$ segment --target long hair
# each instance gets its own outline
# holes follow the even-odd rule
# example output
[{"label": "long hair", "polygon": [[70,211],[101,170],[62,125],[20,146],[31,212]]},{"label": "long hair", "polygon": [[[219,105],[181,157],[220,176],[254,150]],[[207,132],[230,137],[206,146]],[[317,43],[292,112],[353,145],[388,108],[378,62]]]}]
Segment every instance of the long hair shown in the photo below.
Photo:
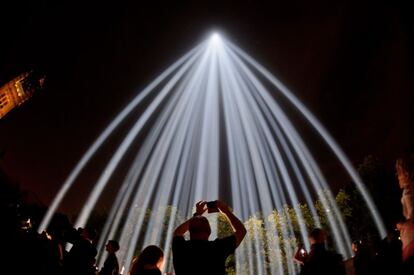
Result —
[{"label": "long hair", "polygon": [[404,171],[408,177],[408,178],[410,182],[414,181],[414,153],[407,153],[397,159],[396,164],[397,169],[400,169]]},{"label": "long hair", "polygon": [[163,253],[162,249],[157,246],[153,245],[149,245],[139,254],[138,258],[134,259],[131,270],[130,271],[130,275],[139,275],[145,268],[146,267],[150,266],[156,268],[156,266],[160,259],[164,257],[164,253]]}]

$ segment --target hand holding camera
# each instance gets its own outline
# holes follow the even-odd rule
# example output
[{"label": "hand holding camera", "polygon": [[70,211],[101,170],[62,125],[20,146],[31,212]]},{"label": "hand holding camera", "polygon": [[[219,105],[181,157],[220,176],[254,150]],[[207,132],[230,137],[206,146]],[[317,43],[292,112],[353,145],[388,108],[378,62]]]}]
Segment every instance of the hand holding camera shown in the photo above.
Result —
[{"label": "hand holding camera", "polygon": [[218,201],[216,200],[214,201],[210,201],[206,203],[207,207],[208,213],[212,213],[219,212],[218,203]]},{"label": "hand holding camera", "polygon": [[195,211],[194,216],[198,216],[203,214],[207,209],[206,206],[206,202],[204,201],[200,201],[196,203],[196,213]]},{"label": "hand holding camera", "polygon": [[213,200],[215,201],[200,201],[196,203],[196,213],[193,215],[201,215],[207,210],[208,213],[216,213],[221,211],[224,213],[227,211],[231,211],[227,208],[229,207],[224,203],[218,200]]}]

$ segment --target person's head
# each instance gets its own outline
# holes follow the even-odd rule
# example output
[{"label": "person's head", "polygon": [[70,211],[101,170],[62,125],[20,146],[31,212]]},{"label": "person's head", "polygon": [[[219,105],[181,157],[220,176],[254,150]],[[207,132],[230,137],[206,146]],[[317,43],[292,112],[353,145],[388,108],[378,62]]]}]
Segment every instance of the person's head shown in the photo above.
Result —
[{"label": "person's head", "polygon": [[189,224],[190,239],[204,240],[208,240],[209,237],[211,233],[211,228],[207,218],[206,218],[202,216],[197,216],[190,219]]},{"label": "person's head", "polygon": [[405,155],[397,159],[396,164],[396,172],[398,177],[400,188],[404,188],[409,184],[414,181],[414,154],[405,154]]},{"label": "person's head", "polygon": [[109,253],[113,253],[117,252],[120,248],[119,243],[115,240],[108,240],[108,241],[106,245],[106,249]]},{"label": "person's head", "polygon": [[326,238],[326,234],[324,230],[320,228],[314,228],[309,234],[309,239],[311,244],[320,244],[325,243]]},{"label": "person's head", "polygon": [[[97,233],[95,229],[88,227],[87,228],[83,228],[81,231],[81,236],[86,239],[90,241],[94,241],[96,239],[97,235]],[[78,230],[79,232],[79,229]]]},{"label": "person's head", "polygon": [[152,269],[157,268],[161,270],[164,262],[164,254],[162,250],[162,249],[155,245],[150,245],[145,248],[142,251],[138,257],[137,262],[137,270],[150,269]]}]

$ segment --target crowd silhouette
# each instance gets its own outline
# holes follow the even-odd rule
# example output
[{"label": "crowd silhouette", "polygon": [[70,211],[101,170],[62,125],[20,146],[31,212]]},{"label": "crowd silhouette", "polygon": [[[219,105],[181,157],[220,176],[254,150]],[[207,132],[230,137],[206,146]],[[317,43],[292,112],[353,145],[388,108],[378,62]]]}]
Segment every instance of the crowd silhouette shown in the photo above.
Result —
[{"label": "crowd silhouette", "polygon": [[[10,218],[16,213],[2,209],[3,216],[13,222],[7,224],[2,228],[3,236],[7,236],[5,242],[7,254],[3,259],[7,262],[1,274],[90,275],[117,275],[122,272],[116,254],[120,247],[117,240],[108,240],[105,247],[107,255],[103,266],[97,266],[96,258],[98,253],[96,246],[97,228],[73,228],[66,215],[56,214],[46,231],[39,234],[29,226],[31,221],[19,216],[18,220]],[[309,238],[311,246],[310,251],[306,251],[303,246],[299,247],[295,255],[291,255],[300,268],[299,275],[327,274],[342,275],[380,275],[384,274],[401,275],[414,274],[414,154],[408,154],[396,160],[396,173],[401,192],[402,215],[404,219],[389,230],[388,235],[374,246],[360,240],[352,242],[353,259],[344,262],[343,256],[326,248],[326,243],[329,233],[326,229],[316,228],[310,231]],[[194,215],[173,231],[172,250],[173,267],[165,271],[164,251],[155,244],[146,246],[132,261],[130,270],[122,273],[132,275],[148,275],[175,274],[179,275],[194,274],[226,274],[225,262],[228,256],[234,253],[246,235],[246,228],[225,203],[219,200],[208,202],[204,201],[196,202]],[[219,212],[225,216],[232,229],[232,234],[228,237],[209,240],[211,229],[205,214]],[[73,246],[66,251],[67,243]],[[189,240],[183,236],[189,232]]]}]

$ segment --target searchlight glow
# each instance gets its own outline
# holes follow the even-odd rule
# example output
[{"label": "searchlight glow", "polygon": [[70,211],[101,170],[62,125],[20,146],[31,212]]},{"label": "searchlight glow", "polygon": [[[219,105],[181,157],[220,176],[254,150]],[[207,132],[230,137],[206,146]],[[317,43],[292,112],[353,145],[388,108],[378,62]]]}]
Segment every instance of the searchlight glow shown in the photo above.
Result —
[{"label": "searchlight glow", "polygon": [[216,46],[220,44],[221,44],[222,40],[220,35],[218,34],[220,33],[215,32],[211,35],[210,40],[210,45]]},{"label": "searchlight glow", "polygon": [[[172,268],[170,249],[173,231],[180,222],[194,212],[193,206],[196,201],[219,199],[221,189],[228,190],[229,201],[235,212],[251,229],[236,254],[236,267],[240,274],[297,274],[298,268],[291,257],[282,255],[293,255],[296,247],[292,240],[299,239],[309,249],[308,234],[299,200],[300,194],[304,197],[312,217],[314,227],[321,227],[321,222],[313,203],[318,198],[325,210],[326,222],[337,250],[347,259],[352,256],[350,236],[329,186],[312,153],[312,148],[308,147],[290,117],[274,95],[284,96],[309,123],[321,137],[321,142],[326,142],[355,183],[367,204],[381,237],[385,237],[384,225],[370,196],[345,155],[333,139],[304,105],[275,77],[252,58],[215,31],[201,44],[166,70],[119,113],[86,153],[66,180],[40,225],[38,232],[45,230],[66,193],[102,145],[110,139],[118,126],[127,122],[126,117],[132,120],[124,137],[113,150],[113,154],[95,184],[74,226],[84,227],[107,185],[121,169],[126,176],[117,183],[119,187],[106,222],[100,233],[97,262],[101,267],[104,260],[104,245],[108,239],[119,237],[120,249],[118,259],[124,271],[128,272],[134,254],[148,244],[157,244],[165,250],[166,267],[168,271]],[[299,224],[300,237],[296,234],[291,219],[278,225],[274,210],[283,211],[285,205],[292,205]],[[138,139],[141,143],[140,149],[130,161],[125,157]],[[261,226],[255,226],[259,220],[254,213],[261,213],[265,218]],[[132,113],[138,108],[142,111],[140,116],[133,120]],[[221,172],[226,173],[228,180],[221,181]],[[228,168],[221,170],[220,163],[226,163]],[[272,260],[271,264],[266,264],[265,259]]]}]

